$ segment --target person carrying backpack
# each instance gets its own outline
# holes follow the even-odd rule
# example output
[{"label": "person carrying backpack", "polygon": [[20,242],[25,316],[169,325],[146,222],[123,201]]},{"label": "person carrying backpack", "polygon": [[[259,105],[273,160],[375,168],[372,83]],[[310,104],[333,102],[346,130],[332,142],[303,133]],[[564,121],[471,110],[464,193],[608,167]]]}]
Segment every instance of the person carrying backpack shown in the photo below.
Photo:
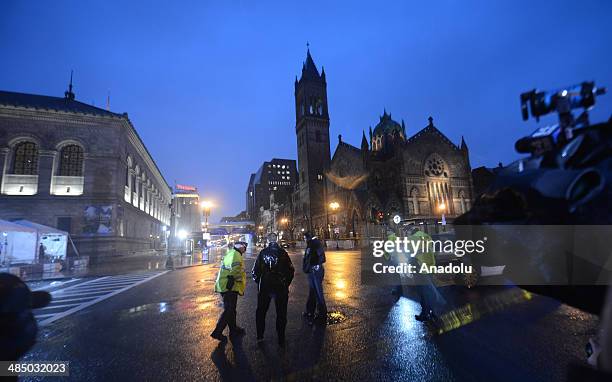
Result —
[{"label": "person carrying backpack", "polygon": [[289,286],[293,280],[294,274],[294,268],[287,252],[277,244],[278,236],[274,233],[268,234],[268,246],[261,251],[258,256],[253,267],[252,274],[253,279],[258,285],[258,296],[256,314],[257,341],[262,343],[265,329],[265,319],[272,297],[275,301],[276,315],[276,327],[279,345],[283,346],[285,342],[285,329],[287,321],[287,310]]},{"label": "person carrying backpack", "polygon": [[[327,308],[323,292],[323,284],[324,272],[323,263],[326,261],[323,246],[319,239],[309,232],[304,233],[304,239],[306,242],[306,247],[303,260],[303,271],[307,274],[309,283],[309,293],[306,305],[306,311],[302,314],[311,322],[316,321],[325,324],[327,320]],[[315,307],[317,312],[315,316]]]}]

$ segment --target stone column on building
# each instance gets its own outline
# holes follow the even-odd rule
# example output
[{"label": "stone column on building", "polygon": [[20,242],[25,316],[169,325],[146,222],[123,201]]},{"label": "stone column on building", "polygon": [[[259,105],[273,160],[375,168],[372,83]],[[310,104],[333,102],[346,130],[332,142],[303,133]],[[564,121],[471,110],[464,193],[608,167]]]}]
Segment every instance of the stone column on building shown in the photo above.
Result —
[{"label": "stone column on building", "polygon": [[132,169],[128,167],[126,170],[127,174],[126,176],[125,193],[124,198],[125,202],[129,203],[131,202],[132,194]]},{"label": "stone column on building", "polygon": [[40,195],[47,196],[51,194],[51,185],[53,173],[53,167],[55,158],[57,154],[57,151],[51,150],[39,150],[38,167],[38,189],[37,194]]},{"label": "stone column on building", "polygon": [[132,204],[137,208],[138,208],[139,204],[139,196],[141,184],[140,183],[140,178],[137,172],[134,178],[134,187]]},{"label": "stone column on building", "polygon": [[8,172],[8,168],[6,168],[8,165],[8,155],[10,150],[7,148],[1,148],[0,151],[0,184],[1,186],[4,179],[4,174]]}]

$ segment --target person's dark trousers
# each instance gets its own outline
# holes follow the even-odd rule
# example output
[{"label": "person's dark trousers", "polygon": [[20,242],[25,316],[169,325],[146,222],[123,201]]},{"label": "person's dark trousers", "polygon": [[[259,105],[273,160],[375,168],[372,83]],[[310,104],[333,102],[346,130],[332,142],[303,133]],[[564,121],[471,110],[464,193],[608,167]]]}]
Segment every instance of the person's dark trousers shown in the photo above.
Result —
[{"label": "person's dark trousers", "polygon": [[238,292],[227,292],[221,293],[223,300],[223,305],[224,309],[219,319],[215,329],[215,333],[222,333],[226,326],[228,326],[231,333],[236,327],[236,309],[238,296]]},{"label": "person's dark trousers", "polygon": [[428,314],[431,310],[431,308],[428,299],[428,290],[429,286],[427,285],[417,285],[415,286],[417,294],[419,298],[419,302],[421,307],[421,314]]},{"label": "person's dark trousers", "polygon": [[265,321],[267,312],[272,298],[275,300],[276,318],[276,329],[279,341],[285,341],[285,330],[287,322],[287,314],[288,292],[282,291],[276,293],[263,290],[259,292],[256,313],[257,338],[263,338],[265,327]]},{"label": "person's dark trousers", "polygon": [[306,312],[311,315],[314,315],[316,307],[319,316],[326,316],[327,312],[326,304],[323,292],[323,286],[322,286],[324,275],[324,269],[321,265],[317,270],[313,269],[308,273],[309,289],[309,293],[306,306]]}]

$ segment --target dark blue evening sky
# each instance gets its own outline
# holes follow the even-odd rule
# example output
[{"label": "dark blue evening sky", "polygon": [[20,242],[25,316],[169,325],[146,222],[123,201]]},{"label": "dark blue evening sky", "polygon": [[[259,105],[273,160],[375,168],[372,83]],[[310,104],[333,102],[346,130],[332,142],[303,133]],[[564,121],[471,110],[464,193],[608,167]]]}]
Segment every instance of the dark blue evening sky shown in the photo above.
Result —
[{"label": "dark blue evening sky", "polygon": [[[234,214],[244,209],[247,180],[265,159],[296,158],[293,82],[305,58],[307,40],[316,64],[325,67],[328,83],[332,152],[341,133],[346,141],[359,146],[362,130],[375,125],[385,106],[396,120],[405,119],[409,136],[425,126],[430,115],[440,130],[456,143],[464,135],[470,150],[473,167],[515,160],[514,140],[536,128],[535,122],[524,123],[520,117],[518,95],[532,88],[550,89],[590,79],[612,88],[612,1],[453,1],[343,2],[181,1],[42,1],[4,0],[0,6],[0,90],[63,96],[71,69],[75,69],[75,92],[78,100],[104,107],[110,89],[112,112],[127,112],[168,181],[198,185],[202,195],[218,203],[214,216]],[[601,98],[592,120],[607,119],[612,112],[612,94]],[[541,121],[552,124],[554,116]]]}]

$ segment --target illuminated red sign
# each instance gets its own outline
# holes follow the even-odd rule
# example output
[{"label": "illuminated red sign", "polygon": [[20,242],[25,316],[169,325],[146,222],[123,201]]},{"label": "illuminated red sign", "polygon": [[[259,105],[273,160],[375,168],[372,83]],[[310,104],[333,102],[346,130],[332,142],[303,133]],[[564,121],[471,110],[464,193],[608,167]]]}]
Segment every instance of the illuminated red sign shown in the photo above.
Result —
[{"label": "illuminated red sign", "polygon": [[175,186],[177,190],[187,191],[191,191],[196,192],[197,190],[198,189],[194,186],[190,186],[177,184],[176,186]]}]

